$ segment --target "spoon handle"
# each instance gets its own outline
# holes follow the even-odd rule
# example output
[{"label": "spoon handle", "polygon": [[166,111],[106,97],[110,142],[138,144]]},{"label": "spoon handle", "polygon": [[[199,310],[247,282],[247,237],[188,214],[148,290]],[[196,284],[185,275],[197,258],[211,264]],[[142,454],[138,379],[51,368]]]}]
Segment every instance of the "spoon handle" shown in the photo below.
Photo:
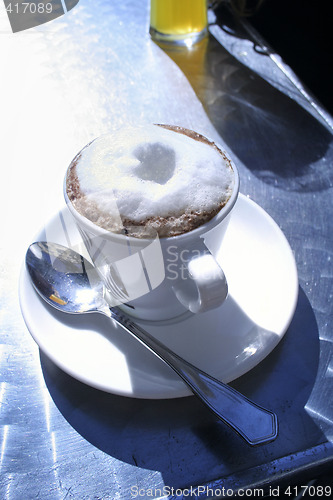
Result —
[{"label": "spoon handle", "polygon": [[232,428],[250,445],[257,445],[273,441],[277,436],[277,418],[274,413],[259,406],[228,385],[212,377],[182,358],[124,315],[117,308],[110,308],[111,317],[175,371],[197,396],[212,410],[215,415]]}]

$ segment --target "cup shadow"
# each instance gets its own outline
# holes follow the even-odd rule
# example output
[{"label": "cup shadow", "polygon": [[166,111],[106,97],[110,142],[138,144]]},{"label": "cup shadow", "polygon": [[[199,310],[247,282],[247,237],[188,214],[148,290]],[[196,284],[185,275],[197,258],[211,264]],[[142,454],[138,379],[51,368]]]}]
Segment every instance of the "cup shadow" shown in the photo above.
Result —
[{"label": "cup shadow", "polygon": [[90,387],[76,380],[57,367],[44,353],[40,352],[41,365],[46,385],[55,404],[64,417],[79,434],[93,445],[118,460],[161,473],[165,484],[175,487],[184,487],[184,476],[189,484],[200,484],[245,468],[262,463],[264,453],[265,461],[290,454],[323,441],[324,437],[320,430],[304,409],[313,388],[317,373],[319,358],[319,346],[318,329],[312,307],[301,289],[294,317],[284,337],[270,355],[245,375],[234,381],[231,385],[254,401],[276,412],[279,420],[279,436],[273,443],[256,448],[252,448],[207,410],[201,402],[194,397],[158,400],[138,399],[114,395]]}]

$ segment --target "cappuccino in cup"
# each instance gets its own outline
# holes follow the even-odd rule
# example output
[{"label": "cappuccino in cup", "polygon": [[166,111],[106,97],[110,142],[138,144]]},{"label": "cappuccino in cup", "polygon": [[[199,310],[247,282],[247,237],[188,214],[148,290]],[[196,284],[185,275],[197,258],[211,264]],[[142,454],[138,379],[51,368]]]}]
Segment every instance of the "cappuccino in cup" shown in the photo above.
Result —
[{"label": "cappuccino in cup", "polygon": [[126,128],[100,137],[89,144],[74,158],[67,172],[66,185],[67,195],[75,210],[98,226],[109,231],[137,237],[148,237],[156,231],[160,237],[170,237],[191,231],[211,219],[225,206],[231,195],[234,184],[234,171],[228,158],[215,144],[198,133],[179,127],[150,125],[139,128]]},{"label": "cappuccino in cup", "polygon": [[214,244],[217,248],[222,240],[238,195],[239,181],[236,167],[219,147],[214,142],[195,132],[181,127],[165,125],[149,125],[135,128],[127,127],[100,137],[91,142],[76,155],[67,170],[64,186],[64,193],[67,206],[75,221],[92,261],[105,284],[107,301],[113,306],[118,306],[137,319],[149,321],[177,321],[191,314],[215,308],[222,304],[228,293],[227,281],[220,265],[205,244],[205,234],[214,228]]}]

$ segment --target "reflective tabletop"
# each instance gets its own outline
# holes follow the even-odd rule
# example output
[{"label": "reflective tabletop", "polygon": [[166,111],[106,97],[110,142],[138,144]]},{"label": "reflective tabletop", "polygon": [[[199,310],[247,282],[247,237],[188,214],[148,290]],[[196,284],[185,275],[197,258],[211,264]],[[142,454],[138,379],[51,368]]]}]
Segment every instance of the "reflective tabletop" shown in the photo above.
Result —
[{"label": "reflective tabletop", "polygon": [[[110,499],[153,498],[212,498],[212,492],[256,488],[268,494],[271,487],[286,487],[333,469],[333,368],[332,259],[333,211],[332,118],[302,83],[247,22],[237,21],[229,11],[209,12],[209,37],[189,50],[159,46],[149,38],[149,0],[113,2],[83,0],[64,16],[38,27],[12,34],[3,7],[0,13],[0,110],[0,158],[3,174],[1,202],[1,233],[0,470],[0,497],[8,499],[37,498]],[[278,414],[279,436],[273,443],[251,448],[212,415],[193,396],[165,399],[131,398],[100,391],[71,377],[51,360],[33,340],[21,315],[19,296],[26,249],[35,236],[64,205],[62,187],[66,168],[76,153],[94,137],[125,124],[149,123],[169,123],[191,128],[221,143],[238,166],[241,180],[241,193],[261,206],[277,223],[289,242],[297,265],[299,285],[298,305],[290,325],[277,347],[257,366],[231,383],[237,390]]]}]

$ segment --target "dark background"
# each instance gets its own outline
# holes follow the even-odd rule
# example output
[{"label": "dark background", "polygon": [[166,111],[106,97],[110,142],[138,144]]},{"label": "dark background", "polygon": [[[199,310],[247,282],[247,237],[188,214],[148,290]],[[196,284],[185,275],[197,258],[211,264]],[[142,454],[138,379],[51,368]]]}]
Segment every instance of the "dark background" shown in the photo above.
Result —
[{"label": "dark background", "polygon": [[[310,91],[331,115],[333,115],[333,80],[332,76],[333,56],[332,46],[333,18],[333,0],[264,0],[260,7],[249,16],[248,20],[252,25],[275,50],[293,70]],[[249,9],[254,7],[254,1],[248,0]]]}]

